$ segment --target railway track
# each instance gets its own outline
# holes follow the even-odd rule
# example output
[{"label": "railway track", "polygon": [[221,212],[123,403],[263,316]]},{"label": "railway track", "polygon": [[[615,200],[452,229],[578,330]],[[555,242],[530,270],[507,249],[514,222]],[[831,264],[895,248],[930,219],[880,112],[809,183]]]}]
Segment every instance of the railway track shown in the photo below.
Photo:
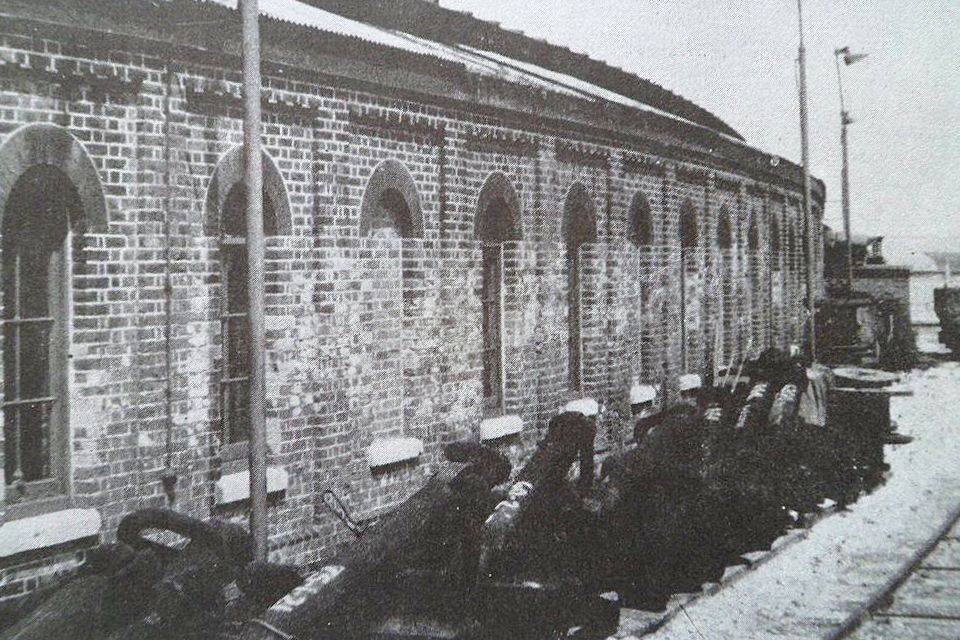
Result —
[{"label": "railway track", "polygon": [[908,572],[881,598],[874,604],[860,626],[841,636],[853,640],[882,640],[907,638],[921,640],[955,640],[960,637],[960,519],[955,519],[923,558]]}]

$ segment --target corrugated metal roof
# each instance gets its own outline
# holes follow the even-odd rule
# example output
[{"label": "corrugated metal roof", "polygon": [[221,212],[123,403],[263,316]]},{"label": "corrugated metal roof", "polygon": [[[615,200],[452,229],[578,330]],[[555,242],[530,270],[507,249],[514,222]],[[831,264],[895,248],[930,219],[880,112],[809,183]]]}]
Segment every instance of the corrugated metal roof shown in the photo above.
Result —
[{"label": "corrugated metal roof", "polygon": [[[703,126],[688,119],[662,110],[573,76],[555,71],[501,54],[465,45],[453,45],[437,42],[404,32],[386,29],[349,18],[294,0],[259,0],[259,10],[262,15],[278,20],[326,32],[357,38],[380,45],[463,65],[472,73],[494,77],[525,86],[594,101],[605,101],[657,114],[693,126]],[[232,9],[237,9],[237,0],[197,0],[212,3]],[[738,138],[721,133],[725,138],[740,143]]]},{"label": "corrugated metal roof", "polygon": [[[432,53],[389,31],[310,6],[296,0],[259,0],[260,14],[279,20],[324,31],[357,38],[382,45],[416,53],[432,55]],[[231,9],[237,9],[238,4],[237,0],[197,0],[227,7]]]}]

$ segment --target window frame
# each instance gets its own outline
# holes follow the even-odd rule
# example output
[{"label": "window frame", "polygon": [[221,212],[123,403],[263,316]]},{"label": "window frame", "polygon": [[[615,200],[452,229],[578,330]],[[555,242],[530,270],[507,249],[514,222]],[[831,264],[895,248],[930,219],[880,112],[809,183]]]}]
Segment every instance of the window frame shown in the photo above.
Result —
[{"label": "window frame", "polygon": [[[56,188],[62,198],[60,216],[54,223],[62,225],[63,237],[46,247],[46,309],[44,315],[21,317],[23,288],[22,261],[24,257],[20,247],[36,247],[38,243],[24,242],[23,234],[43,233],[44,229],[17,228],[23,216],[31,214],[25,208],[43,206],[33,199],[37,194],[25,194],[26,203],[16,199],[7,201],[4,214],[2,258],[4,317],[2,321],[4,359],[12,357],[14,364],[13,376],[5,365],[3,373],[4,391],[2,404],[5,448],[13,441],[16,471],[9,477],[4,473],[3,504],[30,513],[60,506],[69,501],[71,463],[70,459],[69,362],[73,252],[73,236],[71,222],[78,198],[68,177],[61,170],[59,175],[40,176],[43,185]],[[19,421],[23,408],[38,404],[51,407],[45,432],[46,447],[45,475],[32,480],[17,479],[16,474],[22,469],[21,432]],[[48,351],[42,385],[46,394],[39,396],[21,397],[23,349],[22,331],[36,323],[50,325],[45,339]],[[7,273],[12,270],[12,309],[7,299]],[[17,415],[15,427],[11,429],[6,418],[11,412]],[[19,186],[26,172],[19,177],[12,191],[30,186]],[[7,430],[17,432],[13,438]],[[5,466],[10,463],[5,455]]]},{"label": "window frame", "polygon": [[581,251],[583,243],[572,242],[566,246],[568,327],[568,386],[575,391],[583,391],[583,362],[584,358],[583,339],[582,261]]},{"label": "window frame", "polygon": [[[504,246],[502,242],[489,241],[482,242],[481,277],[481,293],[482,323],[483,395],[485,413],[497,415],[504,413],[505,383],[504,320]],[[495,275],[491,281],[489,267],[491,261],[495,268]],[[490,315],[496,316],[491,320]]]},{"label": "window frame", "polygon": [[[245,184],[236,181],[229,189],[220,210],[218,245],[219,254],[220,289],[218,299],[219,338],[220,342],[219,365],[215,370],[218,413],[217,418],[220,445],[218,454],[221,462],[227,465],[227,471],[238,470],[247,458],[249,451],[249,423],[243,428],[247,438],[233,441],[228,413],[230,390],[248,384],[252,376],[252,346],[247,328],[247,354],[246,375],[231,376],[234,369],[230,323],[238,321],[249,320],[249,270],[247,266],[249,258],[246,234],[246,199]],[[246,294],[243,298],[242,311],[231,310],[231,288],[230,268],[233,260],[241,260],[247,281],[242,287]],[[264,237],[275,235],[278,223],[274,203],[265,186],[262,192]],[[249,388],[244,393],[243,405],[249,419]]]}]

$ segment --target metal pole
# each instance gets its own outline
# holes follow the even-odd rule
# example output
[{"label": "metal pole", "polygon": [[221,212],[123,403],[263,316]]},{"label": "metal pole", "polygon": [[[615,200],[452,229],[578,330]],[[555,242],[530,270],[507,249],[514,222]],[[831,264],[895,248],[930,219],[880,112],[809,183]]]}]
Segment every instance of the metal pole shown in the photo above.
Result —
[{"label": "metal pole", "polygon": [[841,55],[849,49],[843,48],[835,50],[835,64],[837,72],[839,99],[840,99],[842,166],[841,186],[842,192],[842,210],[846,245],[845,250],[845,256],[846,278],[848,291],[852,291],[853,287],[852,252],[852,240],[850,226],[848,163],[847,126],[851,121],[845,107],[842,77],[839,61]]},{"label": "metal pole", "polygon": [[847,126],[850,121],[846,111],[841,111],[841,120],[842,178],[841,182],[842,196],[842,207],[844,230],[846,240],[845,257],[846,274],[848,290],[853,291],[852,241],[851,230],[849,184],[848,143]]},{"label": "metal pole", "polygon": [[261,149],[260,145],[261,109],[260,49],[257,0],[240,0],[243,45],[244,149],[246,194],[247,198],[246,221],[247,230],[248,284],[251,363],[249,394],[249,422],[250,529],[254,540],[256,559],[267,560],[266,478],[266,440],[264,398],[265,394],[264,259],[264,247]]},{"label": "metal pole", "polygon": [[804,195],[803,199],[804,213],[807,229],[806,261],[807,301],[809,317],[809,351],[811,360],[816,361],[815,311],[814,259],[815,253],[815,237],[811,203],[811,182],[809,164],[808,117],[806,75],[806,56],[803,35],[802,0],[798,0],[799,40],[798,60],[800,81],[799,85],[803,179]]}]

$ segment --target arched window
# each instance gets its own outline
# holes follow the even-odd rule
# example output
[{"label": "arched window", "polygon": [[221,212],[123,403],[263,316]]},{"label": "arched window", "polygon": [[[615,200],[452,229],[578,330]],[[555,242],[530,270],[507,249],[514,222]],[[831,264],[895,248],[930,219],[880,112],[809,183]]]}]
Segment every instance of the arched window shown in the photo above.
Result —
[{"label": "arched window", "polygon": [[[221,359],[222,365],[220,385],[221,413],[221,436],[223,445],[235,445],[249,440],[249,398],[252,354],[249,321],[249,282],[246,215],[247,197],[245,184],[237,183],[230,189],[221,210],[220,251],[221,283]],[[263,200],[264,234],[276,235],[276,215],[272,200],[264,189]]]},{"label": "arched window", "polygon": [[795,224],[790,224],[788,230],[787,243],[788,261],[789,268],[794,268],[800,261],[800,257],[797,249],[799,232]]},{"label": "arched window", "polygon": [[481,298],[483,333],[482,337],[483,373],[483,393],[486,411],[501,412],[503,407],[504,366],[502,333],[503,315],[503,281],[504,275],[503,242],[520,239],[519,222],[519,200],[512,186],[503,174],[497,173],[489,177],[479,195],[474,230],[475,238],[482,243],[482,271]]},{"label": "arched window", "polygon": [[733,237],[729,213],[726,207],[722,207],[720,211],[718,222],[718,229],[717,240],[719,248],[723,250],[730,249],[733,244]]},{"label": "arched window", "polygon": [[779,270],[780,268],[781,240],[781,233],[779,221],[777,214],[773,214],[770,219],[770,252],[771,256],[770,260],[774,269]]},{"label": "arched window", "polygon": [[[244,157],[242,148],[236,146],[222,157],[211,179],[206,201],[208,227],[219,239],[221,286],[219,304],[220,313],[219,410],[221,447],[220,456],[223,461],[237,461],[245,456],[245,444],[249,438],[249,388],[253,355],[249,327],[249,282],[246,215],[247,193],[244,181]],[[263,175],[262,201],[264,235],[269,236],[290,232],[290,216],[289,203],[281,174],[270,157],[265,152],[261,155]]]},{"label": "arched window", "polygon": [[62,127],[46,124],[30,124],[13,131],[0,146],[0,204],[2,243],[3,368],[4,469],[7,503],[45,497],[69,491],[70,422],[69,409],[69,330],[71,273],[83,266],[73,262],[74,246],[87,231],[102,233],[107,231],[106,205],[97,169],[80,143]]},{"label": "arched window", "polygon": [[374,237],[386,237],[407,238],[413,235],[412,231],[411,210],[399,192],[394,189],[386,189],[380,193],[379,198],[372,204],[369,234]]},{"label": "arched window", "polygon": [[680,221],[681,247],[685,249],[695,249],[699,241],[699,232],[698,227],[697,212],[691,201],[687,199],[681,208]]},{"label": "arched window", "polygon": [[360,215],[360,236],[412,238],[423,236],[423,222],[418,191],[411,175],[404,165],[394,160],[387,160],[378,165],[368,182],[363,198]]},{"label": "arched window", "polygon": [[591,197],[584,186],[577,183],[570,190],[565,201],[563,219],[563,235],[566,248],[566,258],[568,293],[568,372],[570,388],[577,390],[582,390],[582,366],[583,362],[582,335],[582,311],[581,258],[580,251],[583,244],[595,241],[597,232],[595,210]]},{"label": "arched window", "polygon": [[645,196],[641,193],[637,193],[634,197],[630,209],[628,235],[631,242],[638,247],[649,246],[653,241],[653,224],[650,204]]},{"label": "arched window", "polygon": [[70,229],[81,217],[82,207],[77,189],[63,172],[49,165],[36,165],[24,172],[15,183],[7,199],[3,220],[4,394],[5,472],[7,481],[18,487],[16,498],[39,498],[65,491],[69,438],[67,398],[69,291],[71,265]]}]

